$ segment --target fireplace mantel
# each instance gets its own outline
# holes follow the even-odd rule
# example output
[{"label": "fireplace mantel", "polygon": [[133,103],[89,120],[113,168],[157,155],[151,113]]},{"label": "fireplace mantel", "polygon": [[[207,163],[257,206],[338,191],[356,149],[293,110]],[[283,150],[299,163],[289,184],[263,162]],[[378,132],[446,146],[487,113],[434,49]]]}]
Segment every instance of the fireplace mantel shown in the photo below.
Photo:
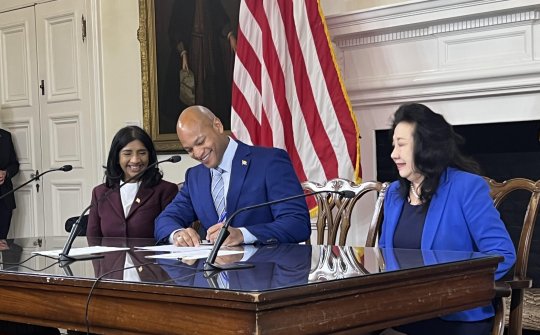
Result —
[{"label": "fireplace mantel", "polygon": [[540,34],[540,1],[485,1],[433,0],[327,17],[327,21],[338,61],[344,74],[345,84],[354,107],[394,104],[410,101],[426,101],[527,93],[540,91],[540,44],[537,39]]}]

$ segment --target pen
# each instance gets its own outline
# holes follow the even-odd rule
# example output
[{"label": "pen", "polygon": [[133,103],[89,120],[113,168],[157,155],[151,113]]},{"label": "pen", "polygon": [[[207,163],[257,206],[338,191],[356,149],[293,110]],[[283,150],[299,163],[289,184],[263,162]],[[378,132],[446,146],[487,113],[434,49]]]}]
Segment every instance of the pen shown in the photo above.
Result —
[{"label": "pen", "polygon": [[220,222],[222,222],[226,220],[227,213],[225,210],[221,215],[218,220],[218,224]]},{"label": "pen", "polygon": [[[227,212],[225,211],[219,216],[218,223],[222,222],[226,220]],[[200,244],[207,245],[213,245],[213,241],[206,240],[202,240],[200,243]],[[208,239],[208,234],[207,237]]]}]

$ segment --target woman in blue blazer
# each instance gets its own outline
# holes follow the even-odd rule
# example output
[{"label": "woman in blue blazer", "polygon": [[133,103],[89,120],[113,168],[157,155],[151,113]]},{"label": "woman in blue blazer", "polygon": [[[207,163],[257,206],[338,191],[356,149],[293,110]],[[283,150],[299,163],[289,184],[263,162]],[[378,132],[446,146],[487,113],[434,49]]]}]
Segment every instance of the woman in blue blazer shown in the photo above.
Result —
[{"label": "woman in blue blazer", "polygon": [[[479,168],[477,163],[463,156],[458,147],[463,140],[446,121],[443,116],[435,113],[426,106],[414,103],[401,106],[395,113],[392,128],[393,149],[391,156],[399,172],[399,180],[392,183],[388,190],[384,206],[384,218],[379,245],[383,248],[406,248],[411,249],[476,251],[503,256],[504,260],[498,266],[495,276],[498,280],[511,268],[515,261],[515,249],[507,231],[489,194],[489,186],[479,174]],[[475,334],[479,335],[491,333],[494,311],[493,306],[489,305],[399,327],[397,329],[410,335],[433,334]]]}]

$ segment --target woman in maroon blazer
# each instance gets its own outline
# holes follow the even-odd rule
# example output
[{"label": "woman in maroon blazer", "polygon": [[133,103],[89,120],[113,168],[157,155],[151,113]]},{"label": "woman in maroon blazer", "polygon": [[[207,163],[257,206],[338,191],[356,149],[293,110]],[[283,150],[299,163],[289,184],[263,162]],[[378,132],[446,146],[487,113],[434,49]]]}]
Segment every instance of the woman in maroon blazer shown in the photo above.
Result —
[{"label": "woman in maroon blazer", "polygon": [[[142,129],[136,126],[129,126],[119,130],[113,139],[108,157],[105,175],[105,183],[95,187],[92,193],[92,207],[89,215],[86,235],[92,237],[120,237],[153,238],[154,220],[176,195],[178,191],[177,185],[166,181],[162,179],[162,174],[158,167],[153,167],[144,172],[141,176],[137,177],[141,173],[151,164],[157,162],[157,155],[150,136]],[[126,180],[128,183],[119,188]]]}]

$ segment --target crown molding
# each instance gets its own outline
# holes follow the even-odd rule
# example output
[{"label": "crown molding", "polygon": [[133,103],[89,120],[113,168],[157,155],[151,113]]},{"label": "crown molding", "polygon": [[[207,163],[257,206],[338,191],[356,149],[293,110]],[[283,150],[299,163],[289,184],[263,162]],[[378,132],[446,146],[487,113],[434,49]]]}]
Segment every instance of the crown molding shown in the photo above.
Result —
[{"label": "crown molding", "polygon": [[540,19],[540,0],[487,0],[475,1],[453,0],[430,0],[428,1],[416,1],[394,6],[382,7],[370,10],[329,16],[327,22],[332,39],[337,47],[344,48],[404,39],[415,38],[448,32],[516,23],[530,22]]}]

